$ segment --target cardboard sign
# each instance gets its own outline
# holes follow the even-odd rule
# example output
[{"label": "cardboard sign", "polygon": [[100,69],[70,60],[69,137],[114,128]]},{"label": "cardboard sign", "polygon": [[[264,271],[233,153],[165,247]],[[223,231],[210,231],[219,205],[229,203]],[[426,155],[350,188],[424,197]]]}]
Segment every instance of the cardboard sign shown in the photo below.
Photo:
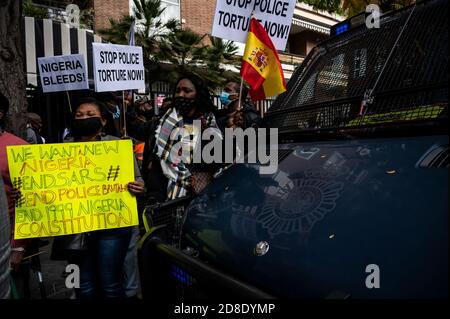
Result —
[{"label": "cardboard sign", "polygon": [[134,89],[145,89],[145,73],[144,69],[142,48],[135,46],[118,45],[97,43],[93,43],[94,75],[95,88],[96,92],[111,91],[116,91]]},{"label": "cardboard sign", "polygon": [[249,23],[252,11],[255,11],[255,17],[264,27],[275,46],[276,50],[285,50],[295,8],[296,0],[217,0],[213,26],[212,35],[217,37],[242,43],[246,43],[247,36],[250,23]]},{"label": "cardboard sign", "polygon": [[84,58],[82,54],[75,54],[73,55],[68,55],[49,57],[44,57],[38,58],[38,64],[43,93],[51,92],[89,89],[88,81]]},{"label": "cardboard sign", "polygon": [[13,185],[21,191],[21,197],[16,201],[15,214],[15,239],[56,236],[99,230],[132,226],[138,224],[138,220],[136,199],[128,191],[127,184],[134,180],[134,161],[131,140],[108,141],[77,143],[45,144],[14,146],[7,147],[7,152],[10,175]]}]

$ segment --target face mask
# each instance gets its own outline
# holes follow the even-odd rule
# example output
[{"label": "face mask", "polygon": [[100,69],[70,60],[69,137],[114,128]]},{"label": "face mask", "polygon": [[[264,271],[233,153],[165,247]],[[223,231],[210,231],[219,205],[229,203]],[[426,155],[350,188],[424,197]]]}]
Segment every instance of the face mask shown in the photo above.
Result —
[{"label": "face mask", "polygon": [[101,118],[99,117],[90,117],[92,118],[80,119],[75,119],[73,122],[72,128],[72,132],[73,136],[80,137],[85,136],[89,136],[93,135],[101,130],[102,126]]},{"label": "face mask", "polygon": [[177,109],[180,115],[184,117],[194,108],[196,107],[196,99],[189,99],[182,97],[175,97],[172,103],[172,106]]},{"label": "face mask", "polygon": [[115,120],[120,118],[120,109],[118,105],[116,105],[115,108],[115,112],[113,114],[113,119],[115,119]]},{"label": "face mask", "polygon": [[229,93],[222,91],[219,98],[222,104],[222,105],[226,106],[230,104],[232,101],[231,99],[230,101],[229,95],[230,97],[230,93]]}]

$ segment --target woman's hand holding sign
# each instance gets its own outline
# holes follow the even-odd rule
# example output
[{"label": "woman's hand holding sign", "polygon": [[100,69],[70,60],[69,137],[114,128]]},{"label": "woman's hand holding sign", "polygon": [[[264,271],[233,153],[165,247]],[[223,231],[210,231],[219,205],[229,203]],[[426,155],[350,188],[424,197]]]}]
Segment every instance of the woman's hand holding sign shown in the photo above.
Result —
[{"label": "woman's hand holding sign", "polygon": [[128,183],[128,189],[131,194],[135,196],[144,194],[145,190],[145,186],[143,182],[137,181],[132,182]]}]

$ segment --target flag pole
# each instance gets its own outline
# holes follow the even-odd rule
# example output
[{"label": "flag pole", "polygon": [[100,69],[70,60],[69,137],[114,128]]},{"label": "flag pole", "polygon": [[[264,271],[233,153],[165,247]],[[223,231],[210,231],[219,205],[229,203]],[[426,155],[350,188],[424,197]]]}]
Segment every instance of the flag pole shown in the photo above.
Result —
[{"label": "flag pole", "polygon": [[241,77],[241,81],[240,86],[239,97],[238,110],[241,110],[242,105],[241,104],[242,96],[243,84],[243,80],[244,82],[242,75]]},{"label": "flag pole", "polygon": [[[242,105],[241,104],[242,93],[243,87],[243,82],[244,80],[242,76],[241,77],[241,81],[240,86],[239,97],[238,110],[241,110]],[[254,10],[251,12],[250,19],[254,18],[255,12],[255,10]],[[248,40],[248,33],[247,35],[247,39],[246,43]],[[250,21],[249,22],[249,29],[250,27]]]},{"label": "flag pole", "polygon": [[68,91],[66,91],[66,95],[67,95],[68,102],[70,113],[74,112],[72,110],[72,108],[70,98]]},{"label": "flag pole", "polygon": [[[135,18],[133,15],[133,19],[128,33],[128,45],[131,46],[135,46]],[[127,106],[125,102],[125,91],[122,91],[123,114],[124,123],[123,124],[123,137],[125,138],[129,137],[127,135],[126,120]]]}]

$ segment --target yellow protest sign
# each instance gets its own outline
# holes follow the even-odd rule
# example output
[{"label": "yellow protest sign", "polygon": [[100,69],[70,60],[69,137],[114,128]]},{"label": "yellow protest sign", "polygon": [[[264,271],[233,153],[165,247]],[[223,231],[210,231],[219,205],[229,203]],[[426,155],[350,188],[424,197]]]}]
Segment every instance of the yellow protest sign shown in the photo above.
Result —
[{"label": "yellow protest sign", "polygon": [[134,162],[131,139],[107,141],[76,143],[48,144],[11,146],[7,147],[7,152],[10,175],[13,185],[21,191],[22,196],[16,201],[15,214],[15,239],[56,236],[99,230],[132,226],[138,224],[138,219],[136,199],[128,192],[127,184],[134,180]]}]

